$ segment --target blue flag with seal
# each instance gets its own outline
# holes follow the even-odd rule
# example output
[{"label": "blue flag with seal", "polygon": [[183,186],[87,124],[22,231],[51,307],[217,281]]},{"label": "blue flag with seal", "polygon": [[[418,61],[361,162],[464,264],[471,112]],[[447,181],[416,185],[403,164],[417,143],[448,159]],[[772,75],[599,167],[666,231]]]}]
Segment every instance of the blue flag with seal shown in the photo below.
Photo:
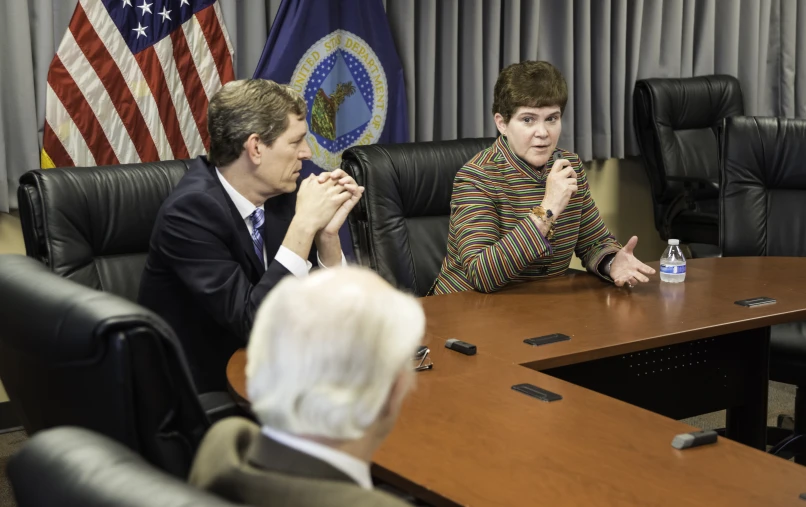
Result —
[{"label": "blue flag with seal", "polygon": [[[307,105],[308,140],[312,153],[312,159],[303,163],[302,176],[340,168],[342,151],[355,145],[408,142],[407,105],[403,72],[381,0],[283,0],[274,21],[265,47],[253,77],[286,83],[303,95]],[[353,257],[349,231],[346,224],[340,232],[343,250],[348,257]]]}]

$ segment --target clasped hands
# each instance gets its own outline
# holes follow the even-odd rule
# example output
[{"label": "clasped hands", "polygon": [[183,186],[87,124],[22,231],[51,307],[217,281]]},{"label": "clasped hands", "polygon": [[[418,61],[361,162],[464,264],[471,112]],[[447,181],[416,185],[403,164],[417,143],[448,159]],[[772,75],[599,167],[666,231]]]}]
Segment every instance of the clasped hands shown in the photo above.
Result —
[{"label": "clasped hands", "polygon": [[330,235],[336,235],[351,211],[363,195],[364,187],[358,186],[354,179],[341,169],[330,172],[323,172],[318,175],[310,175],[302,181],[297,195],[296,214],[308,221],[315,232]]}]

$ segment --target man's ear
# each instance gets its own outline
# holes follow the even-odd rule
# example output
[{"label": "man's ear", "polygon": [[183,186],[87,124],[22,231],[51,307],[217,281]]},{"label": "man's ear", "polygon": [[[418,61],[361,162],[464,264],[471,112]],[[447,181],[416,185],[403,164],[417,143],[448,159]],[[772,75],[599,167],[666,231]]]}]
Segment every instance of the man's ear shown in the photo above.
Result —
[{"label": "man's ear", "polygon": [[506,135],[507,129],[507,123],[504,118],[500,113],[495,113],[494,118],[498,130],[501,135]]},{"label": "man's ear", "polygon": [[265,147],[261,145],[259,135],[252,133],[247,139],[244,143],[244,150],[252,163],[256,165],[260,164],[262,153]]}]

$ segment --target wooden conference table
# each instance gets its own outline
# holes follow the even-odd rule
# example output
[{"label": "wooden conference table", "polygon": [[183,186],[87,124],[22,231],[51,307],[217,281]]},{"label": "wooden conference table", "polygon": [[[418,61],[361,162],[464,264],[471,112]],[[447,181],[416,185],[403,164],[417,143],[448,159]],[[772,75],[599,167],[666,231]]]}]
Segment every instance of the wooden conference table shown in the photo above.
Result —
[{"label": "wooden conference table", "polygon": [[[619,289],[582,273],[516,286],[491,295],[470,292],[422,299],[427,319],[427,341],[435,368],[417,374],[418,386],[408,399],[395,429],[376,455],[373,475],[435,505],[673,505],[806,505],[798,496],[806,491],[806,468],[724,438],[712,445],[678,452],[669,445],[674,435],[695,429],[662,414],[684,417],[698,410],[728,408],[730,437],[754,446],[763,445],[766,408],[768,326],[806,319],[806,258],[726,258],[689,260],[685,284],[660,284],[657,275],[635,289]],[[243,350],[232,356],[226,372],[233,392],[245,399]],[[530,383],[564,396],[560,401],[545,403],[510,389],[518,383]],[[444,348],[444,340],[453,336],[478,346],[476,356],[465,356]],[[524,344],[522,339],[562,332],[572,339],[535,347]],[[759,296],[775,297],[777,304],[751,308],[733,305],[736,300]]]}]

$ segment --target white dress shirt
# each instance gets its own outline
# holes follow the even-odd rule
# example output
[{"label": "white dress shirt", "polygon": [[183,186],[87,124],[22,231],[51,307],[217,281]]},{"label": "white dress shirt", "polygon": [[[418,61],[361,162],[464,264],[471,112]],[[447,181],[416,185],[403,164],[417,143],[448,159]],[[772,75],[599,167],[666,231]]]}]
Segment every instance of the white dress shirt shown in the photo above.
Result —
[{"label": "white dress shirt", "polygon": [[373,485],[370,470],[370,464],[344,452],[325,445],[265,426],[263,426],[262,431],[264,435],[279,443],[325,462],[352,478],[361,488],[372,491]]},{"label": "white dress shirt", "polygon": [[[216,167],[216,174],[225,190],[243,219],[251,237],[253,230],[251,215],[257,207],[235,189],[223,176]],[[297,254],[284,246],[281,245],[277,253],[274,258],[290,272],[297,277],[302,277],[307,276],[312,266],[311,262],[301,257]],[[264,238],[264,243],[262,256],[265,270],[268,266],[268,262]],[[324,268],[328,268],[322,262],[317,251],[317,262],[319,267]],[[342,251],[342,267],[347,265],[346,259]],[[258,208],[264,209],[263,205]]]}]

